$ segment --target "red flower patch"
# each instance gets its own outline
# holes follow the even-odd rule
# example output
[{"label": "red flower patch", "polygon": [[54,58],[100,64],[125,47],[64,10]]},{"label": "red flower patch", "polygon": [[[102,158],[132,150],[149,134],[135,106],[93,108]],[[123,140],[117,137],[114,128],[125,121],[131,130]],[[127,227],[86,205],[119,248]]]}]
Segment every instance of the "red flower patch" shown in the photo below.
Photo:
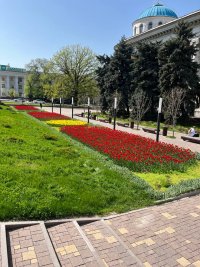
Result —
[{"label": "red flower patch", "polygon": [[34,106],[26,105],[15,105],[17,106],[13,106],[18,110],[38,110],[38,108]]},{"label": "red flower patch", "polygon": [[102,127],[73,126],[64,126],[60,130],[88,145],[108,155],[113,159],[116,160],[124,165],[131,167],[136,171],[164,171],[177,170],[182,168],[186,163],[190,163],[194,161],[195,155],[192,151],[188,150],[164,143],[160,142],[159,143],[151,139],[132,134],[127,133]]},{"label": "red flower patch", "polygon": [[49,112],[30,112],[27,114],[29,114],[34,117],[38,119],[45,119],[43,120],[48,119],[70,119],[69,117],[55,113]]}]

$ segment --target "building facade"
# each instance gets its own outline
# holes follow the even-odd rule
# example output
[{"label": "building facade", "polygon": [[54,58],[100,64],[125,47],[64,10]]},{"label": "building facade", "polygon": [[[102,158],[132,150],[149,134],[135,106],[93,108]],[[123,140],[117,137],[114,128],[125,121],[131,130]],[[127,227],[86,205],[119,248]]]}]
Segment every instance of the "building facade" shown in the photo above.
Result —
[{"label": "building facade", "polygon": [[195,11],[191,13],[179,18],[175,12],[167,7],[159,3],[149,8],[143,12],[141,14],[137,20],[133,22],[132,26],[133,32],[133,36],[127,39],[127,42],[135,45],[139,42],[143,41],[146,42],[150,42],[161,41],[163,42],[170,39],[170,38],[175,37],[175,29],[179,22],[183,21],[187,22],[192,29],[195,36],[191,41],[197,45],[198,51],[194,59],[195,60],[200,63],[200,10]]},{"label": "building facade", "polygon": [[24,95],[24,88],[26,76],[26,71],[25,69],[17,68],[10,67],[9,65],[0,65],[0,97],[6,97],[11,96],[11,94],[16,97],[23,97]]}]

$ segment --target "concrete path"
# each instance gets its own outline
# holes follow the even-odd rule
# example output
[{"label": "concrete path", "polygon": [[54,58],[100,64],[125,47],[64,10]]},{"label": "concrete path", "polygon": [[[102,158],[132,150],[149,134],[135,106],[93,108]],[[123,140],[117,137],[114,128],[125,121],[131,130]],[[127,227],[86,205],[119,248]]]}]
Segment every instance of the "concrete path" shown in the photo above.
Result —
[{"label": "concrete path", "polygon": [[96,267],[100,266],[105,267],[126,267],[130,266],[143,267],[156,267],[163,266],[167,267],[180,266],[184,267],[189,266],[200,267],[200,196],[194,196],[196,197],[186,198],[159,206],[155,206],[115,216],[103,218],[82,219],[72,220],[62,220],[45,222],[39,221],[33,222],[1,223],[0,262],[0,267],[37,267],[42,266],[46,267],[61,266],[75,267],[79,266],[84,267]]},{"label": "concrete path", "polygon": [[[193,143],[185,141],[184,142],[181,138],[184,134],[176,132],[175,134],[176,138],[177,139],[173,139],[160,135],[159,140],[166,143],[176,145],[184,148],[189,149],[195,152],[199,152],[200,154],[200,144]],[[116,130],[124,131],[127,132],[139,135],[156,140],[156,135],[154,134],[149,133],[145,132],[141,129],[139,130],[128,128],[129,127],[116,126]],[[109,128],[113,128],[113,125],[94,120],[90,120],[90,123],[92,123],[95,125],[101,125]],[[62,108],[62,114],[67,116],[71,117],[72,113],[71,114],[71,109],[67,108]],[[74,109],[74,114],[79,114],[85,110],[82,109]],[[87,121],[87,118],[85,118],[79,117],[75,115],[74,118],[85,121]],[[51,112],[51,107],[45,107],[42,109]],[[58,108],[54,108],[54,112],[59,113],[60,111],[60,109]]]}]

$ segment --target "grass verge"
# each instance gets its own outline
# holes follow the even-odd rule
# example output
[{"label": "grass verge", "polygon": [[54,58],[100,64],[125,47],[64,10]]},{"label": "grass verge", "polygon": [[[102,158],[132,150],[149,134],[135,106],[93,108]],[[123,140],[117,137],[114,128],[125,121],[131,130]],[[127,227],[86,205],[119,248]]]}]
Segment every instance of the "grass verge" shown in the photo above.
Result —
[{"label": "grass verge", "polygon": [[29,116],[24,112],[17,112],[12,109],[5,106],[1,105],[0,114],[0,161],[1,165],[0,172],[0,220],[43,219],[63,218],[77,216],[87,216],[99,214],[107,214],[113,212],[122,212],[151,205],[153,204],[155,199],[153,190],[146,182],[136,177],[127,169],[116,165],[107,157],[100,154],[59,132],[45,124]]},{"label": "grass verge", "polygon": [[[196,165],[188,167],[184,172],[174,171],[170,173],[142,173],[134,172],[134,174],[143,179],[147,182],[156,190],[158,190],[164,192],[174,186],[178,187],[180,184],[184,184],[191,183],[192,180],[200,180],[200,161],[198,161]],[[192,181],[197,184],[197,181]]]}]

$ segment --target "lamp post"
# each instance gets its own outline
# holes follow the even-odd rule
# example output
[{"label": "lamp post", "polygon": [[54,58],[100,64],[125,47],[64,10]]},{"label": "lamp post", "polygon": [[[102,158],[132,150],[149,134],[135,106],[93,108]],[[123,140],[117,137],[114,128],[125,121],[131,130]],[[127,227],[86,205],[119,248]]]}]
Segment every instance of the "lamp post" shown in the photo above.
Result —
[{"label": "lamp post", "polygon": [[61,114],[61,108],[62,98],[60,96],[60,116]]},{"label": "lamp post", "polygon": [[24,102],[24,94],[22,92],[22,106]]},{"label": "lamp post", "polygon": [[74,102],[74,98],[72,96],[72,103],[71,101],[72,109],[72,119],[73,117],[73,108]]},{"label": "lamp post", "polygon": [[90,98],[88,96],[88,125],[89,123],[89,117],[90,109],[89,111],[90,107]]},{"label": "lamp post", "polygon": [[159,105],[158,110],[157,125],[157,130],[156,137],[156,141],[159,142],[159,138],[160,126],[160,119],[161,115],[162,103],[162,98],[159,98]]},{"label": "lamp post", "polygon": [[116,126],[116,115],[117,103],[117,99],[115,96],[114,101],[114,125],[113,129],[115,130]]},{"label": "lamp post", "polygon": [[52,104],[52,114],[53,112],[53,107],[54,99],[53,96],[51,100]]}]

